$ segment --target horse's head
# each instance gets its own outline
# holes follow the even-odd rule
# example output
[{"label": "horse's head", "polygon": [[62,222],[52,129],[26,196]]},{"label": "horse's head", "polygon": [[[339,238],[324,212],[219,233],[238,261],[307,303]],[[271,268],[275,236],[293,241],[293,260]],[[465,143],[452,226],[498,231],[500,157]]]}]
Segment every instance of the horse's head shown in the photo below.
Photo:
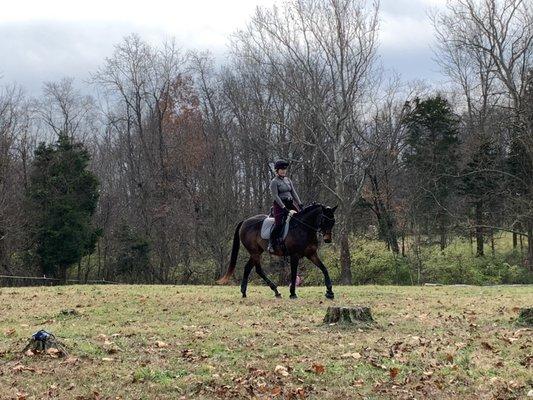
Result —
[{"label": "horse's head", "polygon": [[338,207],[336,206],[332,208],[328,206],[322,206],[322,213],[319,218],[319,223],[318,225],[320,230],[323,235],[324,243],[332,243],[332,229],[335,223],[334,213]]}]

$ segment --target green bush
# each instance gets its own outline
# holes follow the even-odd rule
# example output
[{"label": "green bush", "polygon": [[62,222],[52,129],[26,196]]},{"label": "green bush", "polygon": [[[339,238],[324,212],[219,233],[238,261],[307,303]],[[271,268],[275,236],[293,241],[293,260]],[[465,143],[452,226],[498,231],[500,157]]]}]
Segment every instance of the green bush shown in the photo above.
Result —
[{"label": "green bush", "polygon": [[[509,245],[510,237],[503,236],[496,241],[496,251],[494,256],[490,252],[482,257],[476,257],[473,253],[470,243],[464,239],[457,238],[442,252],[437,244],[426,244],[421,246],[419,257],[415,257],[412,251],[408,247],[406,257],[394,254],[380,241],[357,237],[352,237],[350,241],[351,249],[352,275],[354,284],[395,284],[400,285],[417,284],[420,272],[420,283],[461,284],[487,285],[498,284],[522,284],[533,283],[533,274],[521,265],[522,255]],[[340,281],[340,262],[338,245],[323,245],[320,250],[320,256],[329,271],[334,283]],[[304,285],[323,285],[323,275],[318,269],[305,263],[304,268]]]}]

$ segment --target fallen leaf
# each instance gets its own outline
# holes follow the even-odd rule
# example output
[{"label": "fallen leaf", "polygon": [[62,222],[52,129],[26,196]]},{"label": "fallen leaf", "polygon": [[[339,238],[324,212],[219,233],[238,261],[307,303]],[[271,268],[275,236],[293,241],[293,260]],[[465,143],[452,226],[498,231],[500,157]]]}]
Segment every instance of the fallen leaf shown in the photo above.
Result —
[{"label": "fallen leaf", "polygon": [[15,333],[16,330],[13,328],[8,329],[4,330],[4,334],[6,337],[11,336]]},{"label": "fallen leaf", "polygon": [[356,352],[352,352],[354,353],[345,353],[341,355],[341,358],[345,359],[349,358],[360,359],[362,357],[360,353]]},{"label": "fallen leaf", "polygon": [[492,347],[488,342],[481,342],[482,347],[486,349],[487,350],[494,351],[493,345]]},{"label": "fallen leaf", "polygon": [[312,367],[312,371],[317,374],[321,374],[325,372],[325,366],[321,364],[315,363],[313,363]]},{"label": "fallen leaf", "polygon": [[271,391],[271,395],[275,397],[276,396],[280,395],[282,391],[282,388],[279,386],[274,387]]},{"label": "fallen leaf", "polygon": [[50,348],[46,350],[46,354],[53,358],[58,358],[60,355],[61,351],[55,348]]},{"label": "fallen leaf", "polygon": [[12,366],[12,371],[16,372],[27,371],[34,372],[36,371],[35,368],[26,366],[21,364],[18,364],[13,367]]},{"label": "fallen leaf", "polygon": [[399,369],[395,367],[389,369],[389,374],[391,379],[395,379],[399,372]]},{"label": "fallen leaf", "polygon": [[279,375],[284,376],[289,376],[289,372],[288,372],[287,368],[281,365],[277,365],[275,368],[274,372]]},{"label": "fallen leaf", "polygon": [[75,357],[69,357],[64,360],[65,365],[66,364],[69,365],[73,365],[79,362],[79,359]]},{"label": "fallen leaf", "polygon": [[532,330],[531,328],[521,328],[523,329],[519,329],[513,333],[513,336],[516,337],[521,337],[523,334]]}]

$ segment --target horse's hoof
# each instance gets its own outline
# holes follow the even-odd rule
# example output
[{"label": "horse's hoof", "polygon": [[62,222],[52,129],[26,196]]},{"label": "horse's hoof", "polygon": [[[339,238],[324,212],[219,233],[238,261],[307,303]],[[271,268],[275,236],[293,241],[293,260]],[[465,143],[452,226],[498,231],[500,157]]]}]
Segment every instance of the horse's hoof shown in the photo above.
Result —
[{"label": "horse's hoof", "polygon": [[325,297],[332,300],[334,299],[334,293],[332,292],[326,292]]},{"label": "horse's hoof", "polygon": [[291,294],[290,297],[290,299],[296,299],[299,297],[295,294]]},{"label": "horse's hoof", "polygon": [[247,297],[246,293],[242,293],[242,298],[246,298]]},{"label": "horse's hoof", "polygon": [[277,298],[281,298],[282,297],[281,293],[276,293],[275,296]]}]

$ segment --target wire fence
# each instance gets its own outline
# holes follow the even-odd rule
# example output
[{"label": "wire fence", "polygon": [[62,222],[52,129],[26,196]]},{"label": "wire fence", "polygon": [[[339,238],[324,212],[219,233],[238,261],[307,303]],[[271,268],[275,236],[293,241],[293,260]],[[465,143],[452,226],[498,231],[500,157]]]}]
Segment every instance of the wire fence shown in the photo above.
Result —
[{"label": "wire fence", "polygon": [[0,275],[0,287],[12,287],[35,286],[52,286],[62,284],[120,284],[120,282],[111,281],[103,279],[101,280],[89,280],[67,279],[64,283],[60,279],[43,276],[28,276],[6,275]]}]

